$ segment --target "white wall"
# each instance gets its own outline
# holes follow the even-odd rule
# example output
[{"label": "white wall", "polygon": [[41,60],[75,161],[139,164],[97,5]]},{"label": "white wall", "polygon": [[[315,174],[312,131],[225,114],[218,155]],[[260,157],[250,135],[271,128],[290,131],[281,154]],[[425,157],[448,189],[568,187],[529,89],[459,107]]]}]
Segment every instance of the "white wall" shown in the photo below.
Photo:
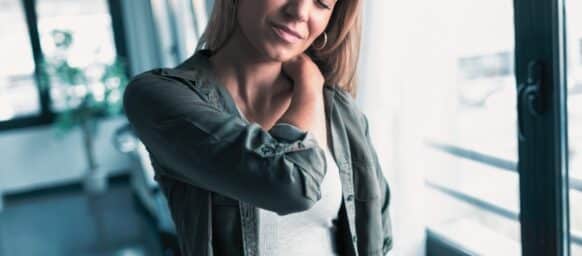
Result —
[{"label": "white wall", "polygon": [[[14,130],[0,133],[0,193],[24,191],[40,187],[52,186],[69,182],[79,181],[87,167],[80,130],[76,129],[60,140],[55,137],[51,126],[38,127]],[[112,135],[117,128],[128,121],[124,116],[106,120],[101,122],[101,127],[95,143],[96,153],[96,160],[104,169],[114,173],[127,170],[130,165],[130,157],[116,151],[112,142]]]}]

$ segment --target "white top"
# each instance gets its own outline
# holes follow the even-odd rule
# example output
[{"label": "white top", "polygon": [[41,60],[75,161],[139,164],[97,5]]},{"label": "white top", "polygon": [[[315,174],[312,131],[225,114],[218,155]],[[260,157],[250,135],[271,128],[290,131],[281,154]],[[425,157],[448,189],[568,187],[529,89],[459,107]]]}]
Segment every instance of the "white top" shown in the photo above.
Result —
[{"label": "white top", "polygon": [[282,256],[338,256],[336,239],[337,226],[336,222],[341,205],[342,196],[341,185],[339,174],[339,170],[331,153],[326,148],[325,152],[327,165],[327,171],[321,185],[321,193],[322,197],[313,207],[306,211],[282,216],[270,211],[258,208],[259,216],[259,248],[261,256],[269,256],[273,255]]},{"label": "white top", "polygon": [[[338,216],[342,200],[342,188],[339,173],[339,169],[329,149],[324,147],[327,170],[322,182],[320,189],[322,197],[313,207],[306,211],[280,216],[273,212],[258,208],[259,220],[259,250],[261,256],[269,256],[273,255],[282,256],[335,256],[339,255],[336,246],[336,237]],[[240,116],[248,122],[238,107],[237,108]]]}]

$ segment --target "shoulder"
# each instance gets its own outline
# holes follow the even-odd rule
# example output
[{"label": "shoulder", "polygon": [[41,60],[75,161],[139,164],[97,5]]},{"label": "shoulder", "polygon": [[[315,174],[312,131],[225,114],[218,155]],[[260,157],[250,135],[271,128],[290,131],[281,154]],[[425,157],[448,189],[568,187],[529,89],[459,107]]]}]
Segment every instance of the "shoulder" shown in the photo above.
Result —
[{"label": "shoulder", "polygon": [[131,85],[157,84],[158,83],[168,84],[172,84],[188,82],[193,82],[197,80],[195,74],[195,70],[182,70],[174,68],[156,68],[146,71],[145,71],[136,75],[129,81],[128,86]]},{"label": "shoulder", "polygon": [[127,101],[127,98],[132,98],[138,94],[142,94],[149,90],[152,87],[159,84],[164,83],[163,79],[158,75],[158,69],[153,69],[138,74],[132,77],[128,82],[124,91],[124,101]]},{"label": "shoulder", "polygon": [[125,104],[139,100],[146,100],[151,101],[154,97],[168,88],[175,87],[173,86],[176,82],[162,75],[161,74],[161,69],[157,68],[140,73],[131,78],[127,84],[123,94],[123,100]]},{"label": "shoulder", "polygon": [[135,87],[141,87],[149,85],[177,85],[175,84],[187,85],[193,89],[192,87],[201,87],[210,84],[212,81],[209,71],[210,68],[208,59],[209,51],[204,50],[200,50],[196,52],[189,58],[175,67],[169,68],[157,68],[145,71],[136,75],[129,81],[128,86]]},{"label": "shoulder", "polygon": [[132,108],[132,106],[139,106],[148,105],[161,107],[169,104],[173,101],[179,101],[185,98],[195,99],[198,94],[194,87],[196,86],[195,80],[185,72],[171,68],[156,68],[138,74],[131,78],[126,87],[123,93],[123,104],[127,111],[135,110],[140,112],[139,108]]},{"label": "shoulder", "polygon": [[204,74],[202,69],[194,67],[189,69],[180,68],[174,67],[176,68],[157,68],[145,71],[134,76],[128,83],[123,96],[128,97],[129,95],[144,94],[159,94],[166,94],[181,95],[193,93],[200,93],[208,90],[209,79]]},{"label": "shoulder", "polygon": [[164,68],[156,68],[149,70],[145,71],[134,76],[130,79],[127,85],[127,90],[132,90],[138,87],[143,88],[149,85],[153,85],[173,83],[173,79],[169,79],[165,74],[166,72]]}]

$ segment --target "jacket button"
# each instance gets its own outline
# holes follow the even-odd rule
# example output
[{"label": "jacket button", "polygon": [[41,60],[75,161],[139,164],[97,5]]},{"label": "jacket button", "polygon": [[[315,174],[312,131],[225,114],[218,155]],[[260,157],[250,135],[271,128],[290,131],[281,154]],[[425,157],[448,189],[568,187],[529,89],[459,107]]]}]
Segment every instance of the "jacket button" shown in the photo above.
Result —
[{"label": "jacket button", "polygon": [[354,197],[351,193],[350,195],[348,195],[346,199],[348,200],[346,201],[352,201]]},{"label": "jacket button", "polygon": [[266,146],[265,146],[261,148],[261,150],[263,154],[267,154],[272,152],[272,149]]},{"label": "jacket button", "polygon": [[353,242],[356,243],[357,243],[357,237],[358,236],[354,235],[352,237]]}]

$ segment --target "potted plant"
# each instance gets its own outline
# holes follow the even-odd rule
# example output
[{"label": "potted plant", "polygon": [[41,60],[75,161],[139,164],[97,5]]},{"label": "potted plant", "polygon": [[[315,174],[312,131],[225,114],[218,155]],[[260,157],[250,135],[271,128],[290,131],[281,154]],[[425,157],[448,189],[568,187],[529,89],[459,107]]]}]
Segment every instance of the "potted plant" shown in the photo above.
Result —
[{"label": "potted plant", "polygon": [[95,158],[95,146],[94,142],[99,130],[99,124],[98,119],[111,116],[120,115],[122,108],[122,95],[128,80],[124,63],[120,58],[115,58],[112,62],[106,63],[100,59],[97,52],[91,63],[86,63],[82,66],[72,65],[70,59],[73,55],[69,52],[74,42],[73,34],[66,30],[53,30],[51,34],[54,44],[54,54],[42,60],[41,77],[41,84],[45,89],[60,95],[63,99],[64,107],[56,111],[56,120],[53,127],[57,138],[61,138],[77,127],[82,131],[83,145],[88,167],[83,180],[83,184],[88,193],[99,193],[107,190],[107,182],[106,171],[101,168]]}]

